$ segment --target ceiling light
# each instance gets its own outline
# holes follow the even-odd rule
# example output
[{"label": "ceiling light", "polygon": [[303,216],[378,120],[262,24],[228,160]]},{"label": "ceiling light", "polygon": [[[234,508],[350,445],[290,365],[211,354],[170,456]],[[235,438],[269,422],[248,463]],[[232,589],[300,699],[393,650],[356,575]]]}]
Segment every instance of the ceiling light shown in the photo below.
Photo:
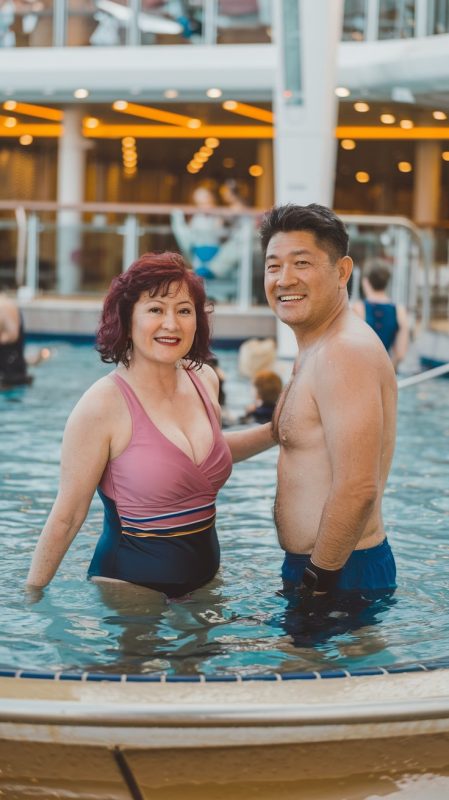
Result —
[{"label": "ceiling light", "polygon": [[214,150],[211,148],[206,146],[202,146],[199,151],[200,153],[205,155],[209,157],[213,154]]},{"label": "ceiling light", "polygon": [[370,110],[370,106],[365,102],[357,102],[355,103],[354,104],[354,108],[357,112],[364,113],[368,112]]},{"label": "ceiling light", "polygon": [[389,113],[384,113],[380,115],[380,121],[385,124],[393,124],[397,121],[396,120],[395,116]]},{"label": "ceiling light", "polygon": [[237,102],[233,100],[228,100],[224,102],[223,102],[222,106],[225,110],[232,111],[236,109],[237,107]]},{"label": "ceiling light", "polygon": [[122,139],[122,146],[127,147],[134,147],[136,140],[135,138],[131,136],[127,136]]},{"label": "ceiling light", "polygon": [[445,161],[449,162],[449,151],[443,151],[442,154],[442,159]]},{"label": "ceiling light", "polygon": [[78,88],[80,89],[76,89],[73,93],[74,97],[78,99],[84,99],[88,97],[89,96],[89,92],[88,90],[83,88]]},{"label": "ceiling light", "polygon": [[210,98],[218,98],[222,96],[222,90],[218,88],[211,88],[206,91],[206,95]]},{"label": "ceiling light", "polygon": [[94,117],[88,117],[83,120],[85,127],[92,129],[97,128],[100,123],[98,119]]},{"label": "ceiling light", "polygon": [[210,148],[214,149],[218,147],[220,143],[219,139],[215,137],[209,137],[205,139],[205,145]]},{"label": "ceiling light", "polygon": [[448,115],[444,112],[439,110],[436,110],[432,112],[432,115],[435,120],[446,120]]},{"label": "ceiling light", "polygon": [[248,170],[249,174],[253,177],[258,177],[262,176],[264,171],[262,166],[258,164],[254,164],[250,166]]},{"label": "ceiling light", "polygon": [[173,99],[177,97],[178,97],[178,91],[174,89],[168,89],[164,91],[164,96],[168,99]]},{"label": "ceiling light", "polygon": [[335,94],[340,98],[344,98],[349,97],[351,93],[349,89],[345,87],[337,87],[335,90]]},{"label": "ceiling light", "polygon": [[340,144],[343,149],[348,151],[353,150],[356,148],[356,143],[354,140],[350,139],[342,139]]},{"label": "ceiling light", "polygon": [[413,168],[411,163],[406,161],[399,161],[397,165],[398,170],[403,173],[407,173],[411,172]]},{"label": "ceiling light", "polygon": [[194,129],[201,127],[201,120],[195,118],[191,118],[187,123],[187,127]]},{"label": "ceiling light", "polygon": [[368,183],[370,180],[370,176],[368,172],[363,171],[359,171],[355,174],[355,178],[357,182],[362,183]]},{"label": "ceiling light", "polygon": [[17,119],[14,117],[7,117],[4,121],[4,123],[5,127],[9,128],[13,128],[14,127],[17,125]]},{"label": "ceiling light", "polygon": [[12,100],[8,100],[3,103],[3,107],[5,110],[12,111],[16,109],[17,103],[16,101]]},{"label": "ceiling light", "polygon": [[128,102],[123,100],[117,100],[112,104],[112,108],[115,110],[119,111],[126,110],[128,106]]},{"label": "ceiling light", "polygon": [[29,134],[23,134],[19,139],[20,144],[24,145],[25,146],[30,145],[33,141],[33,137]]},{"label": "ceiling light", "polygon": [[411,129],[414,127],[414,123],[412,120],[408,119],[402,119],[399,124],[401,128],[406,129]]}]

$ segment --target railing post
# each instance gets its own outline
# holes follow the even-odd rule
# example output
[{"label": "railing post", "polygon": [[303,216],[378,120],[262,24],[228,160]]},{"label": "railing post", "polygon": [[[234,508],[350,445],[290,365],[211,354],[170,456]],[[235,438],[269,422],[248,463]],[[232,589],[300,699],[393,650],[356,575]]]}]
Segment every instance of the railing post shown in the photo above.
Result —
[{"label": "railing post", "polygon": [[37,291],[38,285],[38,265],[39,243],[39,220],[37,214],[31,213],[28,219],[27,244],[26,257],[26,283],[27,293],[30,298],[34,297]]},{"label": "railing post", "polygon": [[122,271],[125,272],[128,268],[138,257],[138,236],[139,230],[137,217],[134,215],[128,215],[121,229],[124,238],[123,241],[123,250]]},{"label": "railing post", "polygon": [[238,276],[238,296],[237,300],[240,308],[246,310],[252,305],[252,272],[253,250],[253,227],[252,220],[247,217],[243,217],[240,223],[242,227],[240,268]]},{"label": "railing post", "polygon": [[21,287],[25,282],[26,258],[27,234],[27,219],[25,210],[22,206],[18,206],[15,210],[15,215],[17,227],[16,269],[15,272],[16,287]]},{"label": "railing post", "polygon": [[203,44],[216,44],[217,38],[217,0],[203,0]]}]

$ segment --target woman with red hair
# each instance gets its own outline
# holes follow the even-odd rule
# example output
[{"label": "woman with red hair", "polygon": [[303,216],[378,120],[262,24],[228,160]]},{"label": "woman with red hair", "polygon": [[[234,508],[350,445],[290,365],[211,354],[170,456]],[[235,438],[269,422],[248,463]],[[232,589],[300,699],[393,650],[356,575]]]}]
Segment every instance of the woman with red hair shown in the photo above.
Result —
[{"label": "woman with red hair", "polygon": [[89,568],[89,576],[95,580],[123,581],[148,587],[172,597],[180,597],[212,580],[219,567],[219,548],[215,525],[215,502],[218,491],[230,475],[232,464],[274,445],[270,425],[221,434],[217,375],[205,362],[210,356],[210,333],[205,293],[201,279],[188,269],[182,257],[176,253],[146,254],[133,263],[130,269],[113,280],[105,301],[96,344],[103,361],[117,365],[114,371],[97,381],[82,397],[69,418],[63,439],[60,491],[37,544],[28,577],[28,585],[41,588],[50,582],[67,550],[84,521],[96,488],[104,504],[104,526]]}]

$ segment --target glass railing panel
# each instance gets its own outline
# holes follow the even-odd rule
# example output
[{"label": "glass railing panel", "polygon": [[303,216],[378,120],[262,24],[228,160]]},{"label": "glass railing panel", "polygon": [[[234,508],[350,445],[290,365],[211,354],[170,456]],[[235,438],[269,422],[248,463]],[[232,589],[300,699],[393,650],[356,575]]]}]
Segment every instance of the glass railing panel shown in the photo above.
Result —
[{"label": "glass railing panel", "polygon": [[415,0],[379,0],[379,31],[378,35],[379,39],[393,39],[410,38],[415,35]]},{"label": "glass railing panel", "polygon": [[367,5],[368,0],[345,0],[342,39],[345,41],[364,41],[366,37]]},{"label": "glass railing panel", "polygon": [[217,43],[230,44],[270,43],[272,39],[271,26],[272,22],[271,11],[271,3],[266,0],[218,0],[217,7]]},{"label": "glass railing panel", "polygon": [[449,0],[428,0],[428,32],[432,35],[444,34],[449,32]]},{"label": "glass railing panel", "polygon": [[208,296],[218,303],[234,304],[242,308],[266,304],[263,286],[264,265],[258,233],[259,215],[252,211],[242,214],[220,209],[204,212],[188,207],[155,207],[135,213],[135,208],[109,204],[89,210],[84,207],[59,209],[54,203],[43,208],[37,204],[15,206],[10,208],[5,205],[0,217],[0,274],[9,286],[24,286],[30,298],[38,293],[66,296],[83,294],[102,295],[107,289],[113,277],[128,267],[142,253],[151,251],[162,252],[166,250],[182,253],[188,263],[204,280]]},{"label": "glass railing panel", "polygon": [[18,229],[15,219],[6,217],[2,214],[0,218],[0,291],[3,289],[15,289],[17,282],[17,262],[18,240]]},{"label": "glass railing panel", "polygon": [[66,39],[66,46],[86,46],[90,45],[107,46],[115,46],[127,44],[127,32],[133,13],[128,4],[127,0],[68,0]]},{"label": "glass railing panel", "polygon": [[350,243],[350,254],[354,263],[353,274],[348,288],[351,301],[359,300],[362,296],[361,281],[364,274],[376,263],[388,268],[391,274],[391,282],[389,293],[395,302],[404,305],[408,310],[412,328],[421,314],[424,283],[422,271],[423,259],[418,232],[414,228],[391,219],[391,221],[379,219],[372,222],[360,222],[343,215],[348,230]]},{"label": "glass railing panel", "polygon": [[29,46],[40,47],[50,47],[53,42],[53,0],[40,0],[36,2],[27,3],[16,0],[3,0],[0,9],[0,47],[25,47]]}]

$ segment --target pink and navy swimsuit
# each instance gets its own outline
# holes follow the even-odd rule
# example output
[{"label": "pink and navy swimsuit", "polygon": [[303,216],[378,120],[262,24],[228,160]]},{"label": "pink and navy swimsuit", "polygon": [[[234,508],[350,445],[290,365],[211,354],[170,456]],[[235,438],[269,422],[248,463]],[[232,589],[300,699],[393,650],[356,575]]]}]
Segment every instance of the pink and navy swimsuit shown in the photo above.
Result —
[{"label": "pink and navy swimsuit", "polygon": [[98,488],[105,509],[104,526],[88,571],[90,577],[98,576],[118,579],[145,586],[178,598],[213,579],[219,567],[220,553],[215,527],[215,497],[231,473],[232,459],[229,448],[224,439],[210,399],[199,377],[189,369],[188,374],[204,403],[213,432],[213,442],[209,452],[200,464],[196,464],[154,425],[129,384],[115,373],[111,376],[127,402],[132,422],[132,437],[126,449],[116,458],[108,462]]}]

